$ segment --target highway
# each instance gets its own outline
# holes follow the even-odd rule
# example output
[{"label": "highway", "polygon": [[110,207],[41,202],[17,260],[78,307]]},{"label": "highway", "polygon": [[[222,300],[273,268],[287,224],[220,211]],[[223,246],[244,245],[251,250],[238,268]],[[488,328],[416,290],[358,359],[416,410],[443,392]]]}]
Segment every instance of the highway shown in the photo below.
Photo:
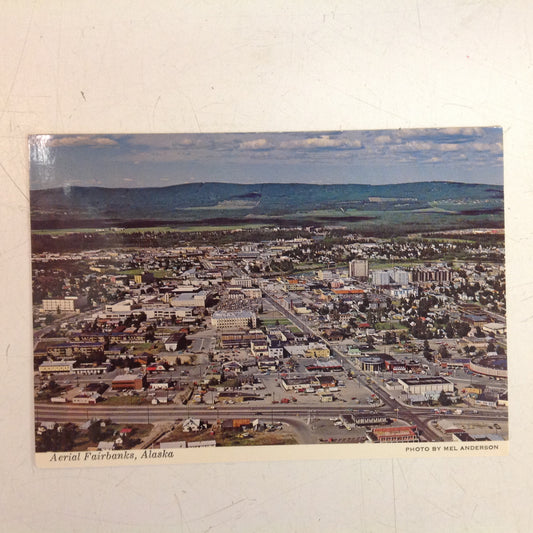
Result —
[{"label": "highway", "polygon": [[[278,405],[270,407],[243,405],[220,406],[215,408],[200,405],[190,406],[164,405],[129,406],[84,405],[35,403],[35,421],[71,422],[80,423],[94,419],[110,419],[118,423],[149,423],[175,421],[191,417],[196,417],[211,421],[228,418],[260,418],[267,421],[271,420],[276,421],[286,417],[304,420],[311,415],[315,418],[328,418],[345,414],[354,414],[373,411],[391,418],[397,418],[418,426],[421,432],[426,431],[428,422],[441,416],[453,419],[499,420],[507,421],[506,413],[487,411],[476,414],[456,415],[436,415],[432,408],[409,409],[402,406],[398,408],[382,408],[371,410],[367,407],[347,408],[332,404],[309,407],[294,404]],[[435,437],[429,440],[440,440],[439,436],[432,431],[428,432]]]}]

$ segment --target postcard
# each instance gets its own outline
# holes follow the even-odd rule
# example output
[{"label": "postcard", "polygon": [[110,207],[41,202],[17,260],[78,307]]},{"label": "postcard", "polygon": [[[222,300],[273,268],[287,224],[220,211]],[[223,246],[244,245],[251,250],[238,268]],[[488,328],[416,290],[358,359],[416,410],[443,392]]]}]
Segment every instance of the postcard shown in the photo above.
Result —
[{"label": "postcard", "polygon": [[258,133],[34,135],[29,138],[33,301],[35,440],[36,465],[48,467],[261,460],[268,459],[503,455],[508,451],[508,419],[504,207],[502,129],[498,127],[445,128],[357,131]]}]

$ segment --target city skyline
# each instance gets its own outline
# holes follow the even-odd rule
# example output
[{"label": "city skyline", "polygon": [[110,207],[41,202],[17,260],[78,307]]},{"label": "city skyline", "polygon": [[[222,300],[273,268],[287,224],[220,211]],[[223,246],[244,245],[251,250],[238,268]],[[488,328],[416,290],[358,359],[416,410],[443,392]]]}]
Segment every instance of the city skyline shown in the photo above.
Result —
[{"label": "city skyline", "polygon": [[388,184],[428,181],[451,181],[503,185],[503,153],[502,130],[496,127],[474,128],[462,127],[359,131],[259,133],[131,134],[34,135],[30,137],[30,189],[76,186],[122,187],[126,188],[157,187],[200,182],[255,183]]}]

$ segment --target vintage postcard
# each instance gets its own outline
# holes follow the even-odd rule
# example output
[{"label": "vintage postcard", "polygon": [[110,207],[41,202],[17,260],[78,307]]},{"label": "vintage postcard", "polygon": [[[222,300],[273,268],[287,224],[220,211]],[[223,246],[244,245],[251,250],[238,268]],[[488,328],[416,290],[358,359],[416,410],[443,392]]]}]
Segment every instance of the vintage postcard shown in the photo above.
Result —
[{"label": "vintage postcard", "polygon": [[36,135],[29,138],[30,162],[34,354],[35,448],[37,465],[46,467],[332,457],[500,455],[508,452],[508,419],[502,128],[458,128],[283,133]]}]

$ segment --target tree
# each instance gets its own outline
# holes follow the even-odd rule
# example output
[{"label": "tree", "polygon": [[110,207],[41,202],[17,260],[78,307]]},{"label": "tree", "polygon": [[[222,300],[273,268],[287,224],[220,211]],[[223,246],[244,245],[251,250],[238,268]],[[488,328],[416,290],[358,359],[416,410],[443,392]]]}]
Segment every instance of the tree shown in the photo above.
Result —
[{"label": "tree", "polygon": [[102,435],[100,423],[99,421],[95,421],[89,426],[88,431],[88,436],[91,441],[91,442],[96,443],[100,441]]},{"label": "tree", "polygon": [[429,311],[430,307],[430,303],[428,299],[426,298],[421,298],[419,302],[418,313],[420,317],[426,317]]},{"label": "tree", "polygon": [[451,403],[451,401],[443,390],[441,392],[438,399],[439,403],[444,406],[449,406]]},{"label": "tree", "polygon": [[453,323],[448,322],[445,329],[446,335],[449,338],[453,338],[455,335],[455,330],[452,324]]},{"label": "tree", "polygon": [[432,350],[431,350],[428,342],[427,339],[424,342],[423,355],[427,360],[432,361],[433,359]]},{"label": "tree", "polygon": [[467,336],[471,329],[470,325],[469,325],[465,322],[458,322],[454,325],[458,337],[463,337]]},{"label": "tree", "polygon": [[450,354],[446,346],[442,345],[441,345],[438,352],[439,352],[439,354],[442,359],[446,359],[450,358]]},{"label": "tree", "polygon": [[484,338],[485,336],[485,334],[484,334],[479,326],[476,327],[475,336],[478,338]]}]

